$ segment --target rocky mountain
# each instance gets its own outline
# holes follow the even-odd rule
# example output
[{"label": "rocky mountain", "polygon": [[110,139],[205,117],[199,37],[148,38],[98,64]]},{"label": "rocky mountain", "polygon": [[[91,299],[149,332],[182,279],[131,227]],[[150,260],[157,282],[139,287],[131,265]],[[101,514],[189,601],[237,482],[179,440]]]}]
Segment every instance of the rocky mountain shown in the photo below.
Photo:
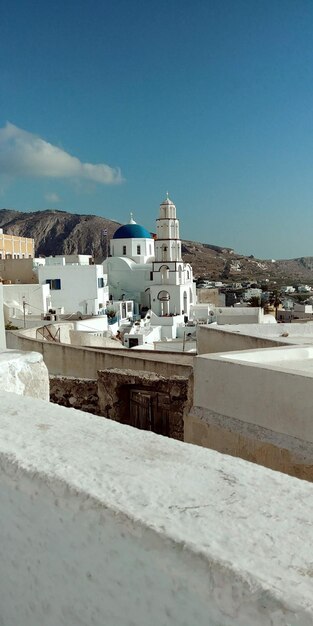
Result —
[{"label": "rocky mountain", "polygon": [[[46,256],[62,254],[73,254],[77,253],[93,255],[98,261],[106,255],[106,241],[110,239],[115,231],[121,224],[95,215],[79,215],[57,210],[50,210],[31,212],[22,212],[14,210],[1,209],[0,214],[0,226],[7,233],[34,238],[37,256]],[[103,233],[107,229],[107,238]]]},{"label": "rocky mountain", "polygon": [[[93,255],[96,261],[100,262],[106,255],[107,240],[110,240],[120,223],[94,215],[80,215],[58,210],[50,210],[31,212],[23,212],[7,209],[0,209],[0,226],[6,233],[35,238],[36,255],[73,254],[77,253]],[[313,257],[302,257],[298,259],[284,260],[263,260],[238,254],[234,250],[205,243],[190,241],[183,241],[183,256],[185,261],[191,263],[196,277],[203,276],[216,280],[229,280],[235,282],[239,282],[245,279],[250,280],[258,280],[267,279],[286,283],[301,282],[313,283]],[[107,239],[104,233],[106,228],[108,233]]]}]

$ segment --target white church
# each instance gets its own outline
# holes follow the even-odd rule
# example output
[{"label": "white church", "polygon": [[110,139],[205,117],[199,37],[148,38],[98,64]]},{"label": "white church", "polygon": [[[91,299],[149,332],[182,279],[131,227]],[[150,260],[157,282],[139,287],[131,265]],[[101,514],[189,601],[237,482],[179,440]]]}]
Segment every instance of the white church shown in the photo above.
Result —
[{"label": "white church", "polygon": [[131,215],[129,224],[124,225],[117,229],[110,244],[110,250],[111,256],[104,261],[104,270],[108,275],[108,282],[113,300],[134,300],[139,312],[144,307],[151,310],[158,317],[182,315],[189,316],[190,306],[196,302],[196,292],[192,269],[190,265],[183,262],[179,234],[179,221],[176,216],[176,207],[168,196],[161,204],[159,216],[156,222],[156,239],[144,227],[136,224]]}]

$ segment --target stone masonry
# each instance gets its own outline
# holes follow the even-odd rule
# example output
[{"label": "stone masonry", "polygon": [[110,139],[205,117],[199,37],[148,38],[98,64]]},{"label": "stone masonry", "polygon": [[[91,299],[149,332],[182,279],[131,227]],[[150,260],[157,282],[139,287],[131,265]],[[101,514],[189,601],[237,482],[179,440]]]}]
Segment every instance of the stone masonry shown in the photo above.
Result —
[{"label": "stone masonry", "polygon": [[50,376],[50,398],[51,402],[67,407],[70,407],[98,415],[100,414],[98,394],[98,385],[96,380],[90,379],[79,379],[71,377],[54,376]]}]

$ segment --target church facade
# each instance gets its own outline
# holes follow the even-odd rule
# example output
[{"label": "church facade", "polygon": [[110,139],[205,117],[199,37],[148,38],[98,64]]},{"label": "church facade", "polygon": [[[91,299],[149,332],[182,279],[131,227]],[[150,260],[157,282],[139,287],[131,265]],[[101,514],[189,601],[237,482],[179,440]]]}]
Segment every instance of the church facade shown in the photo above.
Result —
[{"label": "church facade", "polygon": [[157,316],[189,315],[190,305],[195,303],[195,285],[193,281],[193,274],[191,266],[182,261],[182,247],[179,232],[179,221],[176,215],[176,208],[173,202],[167,197],[160,205],[159,217],[156,222],[156,236],[155,240],[145,228],[135,223],[131,216],[129,224],[123,225],[115,232],[110,246],[111,255],[104,263],[104,271],[107,271],[110,292],[114,300],[121,299],[134,300],[140,308],[145,307],[152,310]]}]

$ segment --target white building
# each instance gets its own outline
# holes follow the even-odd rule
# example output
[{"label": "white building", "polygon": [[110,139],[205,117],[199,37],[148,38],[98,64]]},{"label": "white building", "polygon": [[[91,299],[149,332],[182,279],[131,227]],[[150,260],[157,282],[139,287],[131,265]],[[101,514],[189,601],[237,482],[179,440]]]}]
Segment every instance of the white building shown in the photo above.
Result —
[{"label": "white building", "polygon": [[[59,312],[69,314],[78,312],[89,315],[97,315],[105,308],[108,298],[107,276],[103,272],[103,265],[92,265],[86,263],[86,255],[77,255],[76,262],[66,263],[66,257],[49,257],[45,259],[45,265],[38,267],[38,279],[40,284],[47,284],[50,286],[51,298],[51,307]],[[83,256],[83,262],[79,263],[79,256]]]},{"label": "white building", "polygon": [[311,287],[308,285],[298,285],[297,291],[300,293],[307,293],[311,292]]},{"label": "white building", "polygon": [[25,312],[25,316],[34,316],[39,317],[46,314],[51,306],[51,300],[49,283],[40,285],[36,284],[13,284],[9,285],[3,284],[3,294],[4,314],[6,322],[10,321],[14,323],[14,318],[22,320]]},{"label": "white building", "polygon": [[246,302],[253,298],[259,298],[261,301],[262,291],[262,290],[258,288],[249,288],[244,292],[243,296],[243,300]]},{"label": "white building", "polygon": [[195,302],[195,288],[191,266],[183,262],[181,252],[181,242],[179,238],[179,222],[176,216],[176,207],[168,197],[160,206],[160,214],[157,220],[157,236],[155,241],[149,232],[143,227],[135,223],[131,216],[130,223],[121,227],[115,232],[111,244],[111,256],[104,263],[104,271],[107,271],[110,288],[110,293],[114,299],[133,299],[139,306],[149,308],[158,316],[189,315],[190,305]]}]

